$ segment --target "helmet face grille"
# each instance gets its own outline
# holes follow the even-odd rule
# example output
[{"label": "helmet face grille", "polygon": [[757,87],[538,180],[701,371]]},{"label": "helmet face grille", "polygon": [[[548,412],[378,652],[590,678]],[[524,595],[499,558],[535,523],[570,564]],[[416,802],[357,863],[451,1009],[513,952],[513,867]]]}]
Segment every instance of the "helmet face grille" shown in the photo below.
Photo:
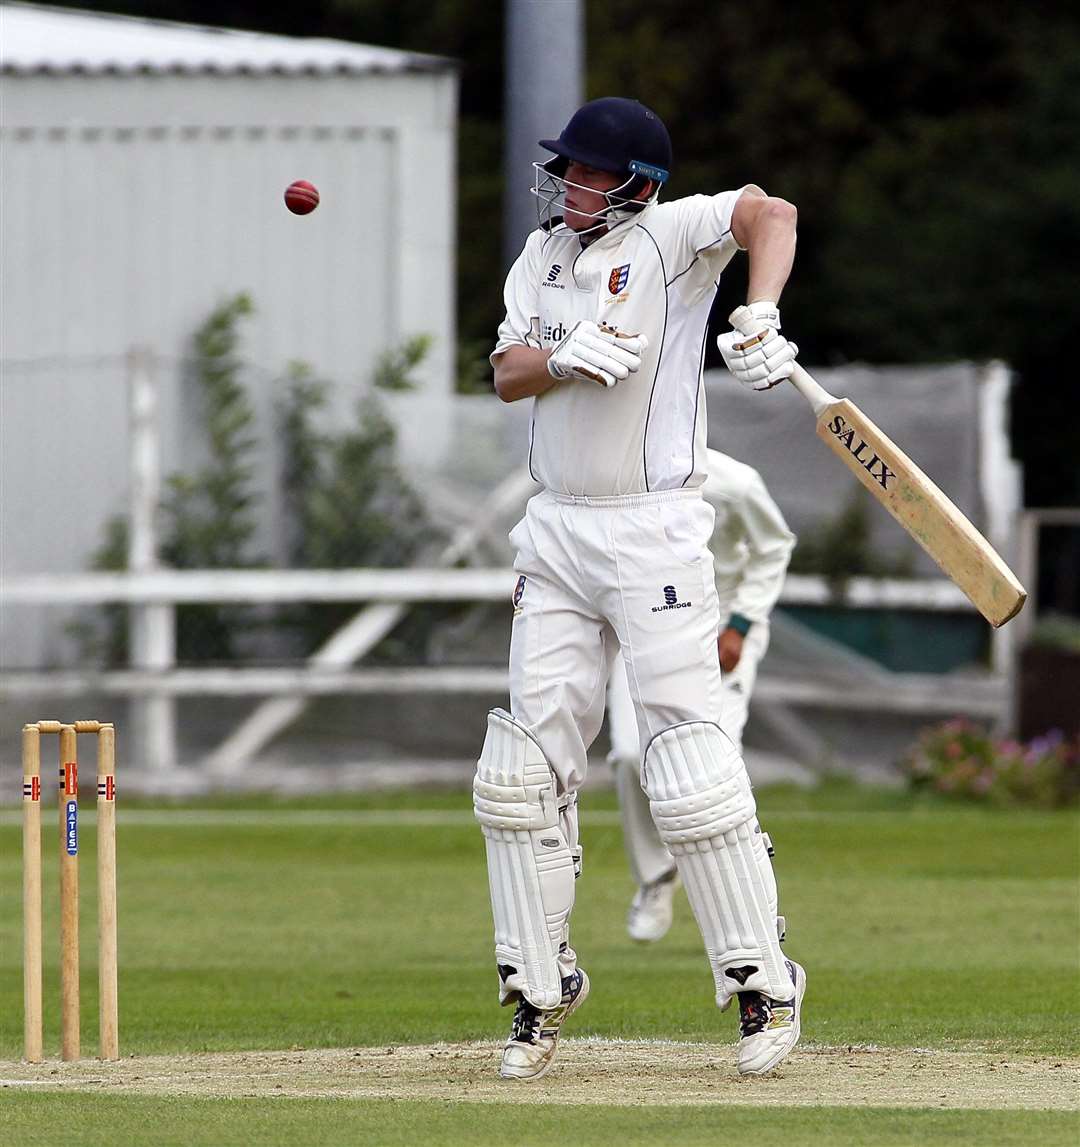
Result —
[{"label": "helmet face grille", "polygon": [[[561,171],[565,174],[569,161],[559,156],[559,160],[545,163],[533,162],[534,182],[531,190],[537,201],[538,226],[548,231],[561,221],[566,189],[571,188],[591,192],[595,189],[566,179],[564,175],[555,173],[556,164],[561,162]],[[658,186],[648,200],[636,200],[649,181],[642,175],[632,174],[616,187],[602,193],[607,204],[597,212],[583,212],[577,208],[574,213],[596,221],[591,227],[574,229],[578,235],[587,235],[597,230],[614,226],[640,211],[657,199]]]}]

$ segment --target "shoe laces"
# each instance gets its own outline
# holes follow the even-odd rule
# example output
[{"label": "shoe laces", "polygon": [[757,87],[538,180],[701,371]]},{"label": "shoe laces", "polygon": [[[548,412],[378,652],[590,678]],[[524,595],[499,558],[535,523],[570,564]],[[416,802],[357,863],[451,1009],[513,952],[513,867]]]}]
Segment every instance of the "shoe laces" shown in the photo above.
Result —
[{"label": "shoe laces", "polygon": [[740,1009],[740,1034],[743,1039],[756,1034],[765,1029],[772,1016],[772,1002],[760,992],[743,992],[738,994]]},{"label": "shoe laces", "polygon": [[522,996],[518,1002],[513,1019],[510,1037],[511,1041],[531,1044],[535,1044],[538,1040],[540,1025],[543,1013]]}]

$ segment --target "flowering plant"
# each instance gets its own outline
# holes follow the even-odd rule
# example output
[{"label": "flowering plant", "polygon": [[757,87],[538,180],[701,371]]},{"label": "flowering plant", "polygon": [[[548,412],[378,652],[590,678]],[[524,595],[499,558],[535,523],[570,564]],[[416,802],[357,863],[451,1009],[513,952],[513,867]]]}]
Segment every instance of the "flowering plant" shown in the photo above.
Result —
[{"label": "flowering plant", "polygon": [[912,786],[956,797],[999,805],[1028,804],[1046,807],[1075,803],[1080,795],[1080,742],[1068,742],[1060,731],[1054,730],[1025,744],[1015,740],[996,738],[976,724],[961,718],[927,729],[904,761],[905,769]]}]

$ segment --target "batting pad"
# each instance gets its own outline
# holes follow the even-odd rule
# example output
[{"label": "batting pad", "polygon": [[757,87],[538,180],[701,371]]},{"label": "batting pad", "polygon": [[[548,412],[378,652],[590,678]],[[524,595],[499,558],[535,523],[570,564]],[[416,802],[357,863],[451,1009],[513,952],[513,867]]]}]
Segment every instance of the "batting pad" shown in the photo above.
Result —
[{"label": "batting pad", "polygon": [[756,819],[756,806],[743,760],[718,726],[710,722],[689,722],[670,727],[655,736],[648,745],[644,762],[644,785],[659,835],[672,853],[703,936],[713,970],[718,1006],[725,1008],[734,994],[745,989],[759,991],[775,999],[788,1000],[795,992],[778,941],[776,887],[766,846]]},{"label": "batting pad", "polygon": [[487,733],[474,780],[474,812],[485,836],[495,935],[496,958],[503,979],[502,996],[505,1003],[512,991],[520,990],[532,1004],[541,1009],[553,1008],[561,1002],[562,990],[557,957],[565,937],[574,899],[575,865],[569,841],[561,823],[554,775],[538,743],[520,723],[502,709],[489,712]]}]

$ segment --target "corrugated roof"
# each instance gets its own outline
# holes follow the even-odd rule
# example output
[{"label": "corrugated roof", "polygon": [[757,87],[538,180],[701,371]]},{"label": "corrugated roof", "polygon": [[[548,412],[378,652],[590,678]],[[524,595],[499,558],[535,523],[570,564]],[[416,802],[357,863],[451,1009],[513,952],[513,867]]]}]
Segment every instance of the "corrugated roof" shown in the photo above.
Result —
[{"label": "corrugated roof", "polygon": [[17,3],[0,4],[0,70],[9,73],[192,73],[363,74],[379,72],[449,71],[457,65],[447,58],[329,39],[299,38]]}]

